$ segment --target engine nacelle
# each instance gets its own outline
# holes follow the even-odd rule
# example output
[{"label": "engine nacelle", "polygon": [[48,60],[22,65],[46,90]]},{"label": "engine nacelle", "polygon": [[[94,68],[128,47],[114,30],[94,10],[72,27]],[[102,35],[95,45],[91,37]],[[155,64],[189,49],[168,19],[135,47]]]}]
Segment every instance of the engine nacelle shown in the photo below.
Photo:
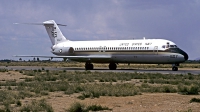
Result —
[{"label": "engine nacelle", "polygon": [[52,49],[52,53],[56,55],[70,55],[74,54],[74,50],[73,47],[61,47],[63,48],[58,48]]}]

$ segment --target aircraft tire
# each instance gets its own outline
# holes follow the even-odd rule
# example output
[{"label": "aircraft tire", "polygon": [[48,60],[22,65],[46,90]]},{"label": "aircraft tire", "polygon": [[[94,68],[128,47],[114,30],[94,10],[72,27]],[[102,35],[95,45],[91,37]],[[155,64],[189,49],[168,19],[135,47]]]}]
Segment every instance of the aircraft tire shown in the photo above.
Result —
[{"label": "aircraft tire", "polygon": [[93,70],[94,66],[93,68],[93,64],[89,63],[91,64],[85,64],[85,70]]},{"label": "aircraft tire", "polygon": [[172,71],[178,71],[178,67],[174,66],[173,68],[172,66]]},{"label": "aircraft tire", "polygon": [[112,70],[116,70],[117,66],[115,63],[110,63],[109,65],[109,69]]},{"label": "aircraft tire", "polygon": [[92,70],[93,70],[94,66],[93,68],[93,64],[89,64],[89,69]]}]

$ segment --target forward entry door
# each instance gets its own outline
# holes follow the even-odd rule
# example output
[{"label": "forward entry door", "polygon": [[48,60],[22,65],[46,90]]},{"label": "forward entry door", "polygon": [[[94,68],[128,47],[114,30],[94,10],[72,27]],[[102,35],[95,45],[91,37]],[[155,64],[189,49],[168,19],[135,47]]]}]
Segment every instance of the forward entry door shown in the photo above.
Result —
[{"label": "forward entry door", "polygon": [[154,54],[158,55],[158,46],[155,46],[153,51],[154,53]]}]

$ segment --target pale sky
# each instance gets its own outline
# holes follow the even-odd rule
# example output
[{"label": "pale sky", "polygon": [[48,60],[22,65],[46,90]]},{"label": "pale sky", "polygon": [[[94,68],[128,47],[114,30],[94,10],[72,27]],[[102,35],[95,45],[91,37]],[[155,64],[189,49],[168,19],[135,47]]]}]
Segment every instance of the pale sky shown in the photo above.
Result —
[{"label": "pale sky", "polygon": [[44,27],[45,26],[19,25],[12,24],[17,22],[22,23],[41,23],[47,20],[54,20],[58,23],[68,25],[65,27],[60,27],[63,34],[70,40],[84,40],[129,39],[141,39],[145,36],[148,39],[165,39],[170,40],[177,44],[177,46],[188,53],[190,59],[195,59],[200,57],[200,0],[1,0],[0,7],[0,45],[1,43],[0,52],[0,59],[18,59],[11,56],[15,55],[51,55],[51,43]]}]

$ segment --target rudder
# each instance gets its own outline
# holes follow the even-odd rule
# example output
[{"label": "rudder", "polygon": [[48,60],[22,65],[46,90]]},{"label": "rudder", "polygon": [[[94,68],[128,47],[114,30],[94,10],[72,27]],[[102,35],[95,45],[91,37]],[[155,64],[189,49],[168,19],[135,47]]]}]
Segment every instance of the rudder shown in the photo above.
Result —
[{"label": "rudder", "polygon": [[57,44],[61,42],[67,41],[67,40],[64,36],[60,30],[58,26],[55,22],[54,20],[51,20],[43,22],[43,24],[45,27],[51,41],[53,45]]}]

